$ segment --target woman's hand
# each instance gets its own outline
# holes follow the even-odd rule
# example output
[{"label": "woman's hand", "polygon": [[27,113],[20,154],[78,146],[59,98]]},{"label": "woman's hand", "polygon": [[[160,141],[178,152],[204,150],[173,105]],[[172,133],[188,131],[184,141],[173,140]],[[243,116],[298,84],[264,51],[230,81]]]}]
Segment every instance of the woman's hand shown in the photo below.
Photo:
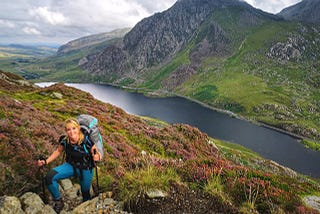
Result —
[{"label": "woman's hand", "polygon": [[93,160],[96,161],[100,161],[100,156],[99,152],[95,152],[97,153],[93,154]]},{"label": "woman's hand", "polygon": [[40,167],[46,165],[46,160],[42,159],[44,160],[39,160],[37,161],[37,165]]},{"label": "woman's hand", "polygon": [[94,145],[91,150],[92,156],[94,161],[100,161],[100,158],[101,156],[95,145]]}]

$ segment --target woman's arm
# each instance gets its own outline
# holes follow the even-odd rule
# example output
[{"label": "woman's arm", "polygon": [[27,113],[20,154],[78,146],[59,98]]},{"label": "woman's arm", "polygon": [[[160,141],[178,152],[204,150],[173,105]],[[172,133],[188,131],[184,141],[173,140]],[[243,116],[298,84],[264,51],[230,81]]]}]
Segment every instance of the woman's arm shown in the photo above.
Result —
[{"label": "woman's arm", "polygon": [[45,160],[38,160],[38,166],[42,166],[46,164],[48,164],[54,160],[63,152],[64,148],[62,145],[59,145],[57,149]]}]

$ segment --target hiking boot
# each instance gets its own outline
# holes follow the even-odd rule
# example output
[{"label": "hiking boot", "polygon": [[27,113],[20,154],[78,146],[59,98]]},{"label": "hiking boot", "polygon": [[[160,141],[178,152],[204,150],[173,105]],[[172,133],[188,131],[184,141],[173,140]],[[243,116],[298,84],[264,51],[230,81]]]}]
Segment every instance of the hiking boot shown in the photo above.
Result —
[{"label": "hiking boot", "polygon": [[64,205],[62,198],[61,198],[57,200],[54,200],[54,204],[53,208],[57,214],[59,214],[62,209],[63,209]]}]

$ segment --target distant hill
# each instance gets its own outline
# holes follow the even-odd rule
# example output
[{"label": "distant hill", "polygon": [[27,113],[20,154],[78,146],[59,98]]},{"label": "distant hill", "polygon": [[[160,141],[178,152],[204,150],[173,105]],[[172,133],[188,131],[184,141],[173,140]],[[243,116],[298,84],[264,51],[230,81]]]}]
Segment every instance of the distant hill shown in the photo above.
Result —
[{"label": "distant hill", "polygon": [[110,32],[93,35],[81,38],[71,41],[64,45],[60,46],[56,54],[53,55],[44,59],[40,59],[24,65],[23,69],[25,73],[37,74],[36,78],[31,78],[36,80],[42,79],[46,81],[67,81],[71,82],[78,81],[76,82],[91,81],[99,81],[94,76],[87,72],[82,69],[80,65],[87,62],[87,60],[91,58],[91,56],[100,52],[107,48],[109,46],[113,44],[121,43],[123,36],[129,31],[128,27],[123,29],[120,29]]},{"label": "distant hill", "polygon": [[78,39],[71,41],[64,45],[60,46],[57,53],[58,55],[65,54],[71,51],[78,50],[87,47],[95,45],[113,39],[118,38],[122,38],[128,31],[129,33],[130,28],[125,28],[123,29],[119,29],[109,32],[92,35],[86,37],[82,37]]},{"label": "distant hill", "polygon": [[11,44],[9,45],[0,45],[0,59],[3,58],[7,58],[12,57],[10,58],[18,57],[25,58],[40,57],[44,58],[54,54],[57,50],[58,49],[51,46],[43,46],[45,45],[37,46],[25,45],[15,44]]},{"label": "distant hill", "polygon": [[278,14],[288,20],[302,21],[303,22],[319,24],[320,22],[320,0],[304,0],[294,5],[284,9]]}]

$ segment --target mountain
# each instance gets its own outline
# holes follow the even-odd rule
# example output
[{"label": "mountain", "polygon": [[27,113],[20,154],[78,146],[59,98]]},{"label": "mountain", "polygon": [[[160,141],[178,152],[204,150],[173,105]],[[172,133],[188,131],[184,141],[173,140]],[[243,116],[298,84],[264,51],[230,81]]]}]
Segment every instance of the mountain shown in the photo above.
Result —
[{"label": "mountain", "polygon": [[[319,180],[299,174],[272,161],[263,159],[256,154],[240,146],[210,138],[196,128],[183,124],[168,124],[151,118],[129,115],[121,109],[95,99],[89,94],[74,88],[59,84],[44,88],[40,88],[11,73],[0,71],[0,147],[1,151],[0,164],[0,212],[4,214],[12,213],[14,207],[19,211],[24,208],[26,214],[42,208],[48,210],[37,196],[29,192],[42,193],[41,188],[42,173],[46,173],[53,167],[61,163],[61,158],[40,171],[35,163],[40,155],[48,156],[56,148],[59,137],[65,132],[63,120],[84,113],[93,115],[98,118],[104,145],[105,159],[98,164],[100,191],[105,195],[109,192],[113,193],[112,198],[123,201],[125,210],[135,213],[235,213],[318,213],[319,208],[308,207],[312,198],[317,202],[320,189]],[[77,193],[79,186],[73,186],[71,182],[65,180],[61,183],[64,199],[70,205],[65,207],[66,211],[70,211],[82,202]],[[92,210],[98,208],[97,203],[98,197],[81,205],[76,213]],[[108,203],[104,200],[102,195],[101,203]],[[77,178],[72,180],[78,183]]]},{"label": "mountain", "polygon": [[60,55],[65,54],[71,51],[78,50],[86,47],[93,46],[97,44],[102,43],[109,40],[118,38],[122,38],[130,29],[131,28],[122,28],[124,29],[119,29],[109,32],[92,35],[84,37],[71,41],[66,44],[59,47],[57,54]]},{"label": "mountain", "polygon": [[[138,23],[131,31],[127,33],[121,42],[109,46],[102,51],[85,58],[81,66],[101,81],[123,86],[137,88],[143,92],[151,90],[160,94],[179,95],[199,101],[214,107],[234,112],[250,120],[261,122],[316,141],[320,141],[320,96],[319,92],[320,78],[318,70],[320,57],[320,29],[318,25],[312,25],[295,22],[288,22],[279,16],[273,15],[254,8],[245,2],[236,0],[216,0],[212,1],[204,0],[179,0],[170,9],[147,18]],[[319,5],[318,1],[312,1]]]},{"label": "mountain", "polygon": [[304,0],[294,5],[284,9],[278,14],[288,20],[291,20],[304,22],[318,24],[320,23],[320,13],[319,15],[320,7],[320,0]]},{"label": "mountain", "polygon": [[[232,41],[231,34],[237,32],[228,32],[229,29],[224,29],[213,17],[221,18],[222,13],[228,16],[228,19],[239,19],[239,24],[243,30],[255,26],[260,25],[265,21],[269,19],[280,19],[277,17],[255,9],[243,1],[233,0],[218,0],[212,1],[202,0],[198,1],[192,0],[182,0],[177,2],[173,7],[162,13],[158,13],[139,22],[124,38],[122,46],[110,46],[96,57],[88,62],[84,67],[93,72],[99,74],[104,75],[112,73],[120,73],[126,77],[128,73],[134,76],[131,78],[140,77],[139,73],[153,66],[158,66],[171,60],[182,50],[188,48],[194,52],[190,59],[191,63],[190,67],[197,66],[201,58],[208,56],[220,56],[229,55],[234,50],[233,43],[238,41]],[[243,39],[244,35],[238,35],[241,37],[235,39]],[[187,47],[191,43],[192,47]],[[235,12],[237,17],[231,17],[235,15]]]}]

